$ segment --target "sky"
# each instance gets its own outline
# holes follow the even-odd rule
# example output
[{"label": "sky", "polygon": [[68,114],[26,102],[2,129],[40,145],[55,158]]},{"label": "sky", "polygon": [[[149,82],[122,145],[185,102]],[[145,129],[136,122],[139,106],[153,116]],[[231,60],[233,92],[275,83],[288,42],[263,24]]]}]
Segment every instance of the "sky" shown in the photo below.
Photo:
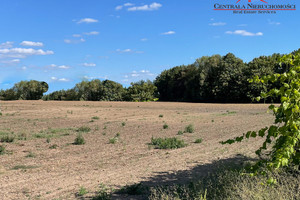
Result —
[{"label": "sky", "polygon": [[[77,82],[84,80],[99,79],[103,80],[108,79],[118,82],[127,87],[133,82],[143,79],[153,80],[164,70],[180,65],[193,63],[197,58],[216,54],[225,55],[230,52],[247,62],[258,56],[276,53],[288,53],[300,48],[300,15],[298,10],[288,11],[276,11],[276,14],[235,14],[231,11],[224,11],[214,10],[214,4],[246,5],[248,0],[196,0],[62,0],[0,0],[0,89],[11,88],[16,83],[22,80],[31,80],[46,81],[49,85],[49,93],[57,90],[73,88]],[[300,3],[295,0],[266,0],[268,4],[296,4],[296,9]],[[259,0],[251,0],[253,4],[263,5],[267,4]]]}]

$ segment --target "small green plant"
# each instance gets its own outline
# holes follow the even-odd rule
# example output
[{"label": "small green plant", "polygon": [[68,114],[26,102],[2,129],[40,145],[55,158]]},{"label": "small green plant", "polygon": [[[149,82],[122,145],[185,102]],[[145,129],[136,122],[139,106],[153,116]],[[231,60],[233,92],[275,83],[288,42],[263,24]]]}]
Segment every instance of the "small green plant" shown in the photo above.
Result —
[{"label": "small green plant", "polygon": [[15,170],[23,169],[24,170],[37,168],[37,166],[27,165],[29,166],[23,165],[17,165],[12,168],[10,169]]},{"label": "small green plant", "polygon": [[196,139],[194,143],[199,143],[197,144],[202,143],[203,139],[201,138],[197,138],[199,139]]},{"label": "small green plant", "polygon": [[120,137],[120,133],[118,133],[120,132],[116,133],[115,137]]},{"label": "small green plant", "polygon": [[114,138],[110,138],[109,141],[110,144],[114,144],[117,143],[118,139],[118,137],[112,137]]},{"label": "small green plant", "polygon": [[178,135],[183,135],[183,131],[179,130],[177,134]]},{"label": "small green plant", "polygon": [[49,139],[48,137],[46,140],[47,143],[50,143],[51,141],[50,137]]},{"label": "small green plant", "polygon": [[186,126],[184,132],[187,133],[193,133],[194,131],[195,130],[193,125],[191,124],[190,124]]},{"label": "small green plant", "polygon": [[165,115],[160,114],[159,117],[161,118]]},{"label": "small green plant", "polygon": [[163,129],[168,129],[170,127],[166,124],[164,124],[163,127]]},{"label": "small green plant", "polygon": [[29,158],[35,158],[36,156],[37,155],[32,152],[30,152],[24,157]]},{"label": "small green plant", "polygon": [[85,144],[85,140],[83,136],[81,135],[83,134],[78,134],[76,138],[75,139],[74,143],[72,144],[77,145],[81,145]]},{"label": "small green plant", "polygon": [[15,137],[14,135],[5,135],[0,138],[0,142],[12,143],[14,141]]},{"label": "small green plant", "polygon": [[0,155],[1,155],[5,154],[6,150],[5,146],[4,145],[0,145]]},{"label": "small green plant", "polygon": [[90,132],[91,130],[91,128],[86,126],[83,126],[79,128],[78,127],[77,132]]},{"label": "small green plant", "polygon": [[122,123],[123,128],[126,124],[125,122],[122,122]]},{"label": "small green plant", "polygon": [[105,127],[102,129],[106,130],[107,128],[107,126],[103,126]]},{"label": "small green plant", "polygon": [[76,194],[76,196],[80,196],[79,197],[83,196],[88,193],[87,189],[81,186],[79,190]]},{"label": "small green plant", "polygon": [[55,149],[59,146],[56,144],[54,144],[50,146],[49,149]]},{"label": "small green plant", "polygon": [[96,196],[91,199],[94,200],[111,200],[111,198],[113,190],[108,188],[108,187],[103,184],[100,184],[100,189],[97,193]]},{"label": "small green plant", "polygon": [[101,119],[97,116],[92,117],[93,120],[97,120]]},{"label": "small green plant", "polygon": [[184,141],[179,139],[175,137],[171,138],[153,138],[152,136],[150,145],[152,145],[156,147],[154,148],[161,149],[174,149],[181,148],[187,146],[184,142]]}]

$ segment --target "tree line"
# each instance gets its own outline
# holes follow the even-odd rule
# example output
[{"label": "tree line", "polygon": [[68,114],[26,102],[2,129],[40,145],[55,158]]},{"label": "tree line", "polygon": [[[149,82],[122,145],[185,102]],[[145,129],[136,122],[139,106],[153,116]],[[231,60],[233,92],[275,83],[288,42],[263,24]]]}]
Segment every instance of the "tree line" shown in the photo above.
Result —
[{"label": "tree line", "polygon": [[[248,80],[255,76],[261,77],[286,72],[289,65],[279,65],[279,59],[284,55],[278,54],[274,54],[270,56],[262,56],[255,58],[250,62],[246,63],[231,52],[224,56],[218,55],[199,57],[193,64],[177,66],[162,72],[158,75],[154,81],[139,81],[131,84],[129,88],[124,88],[121,84],[110,80],[106,80],[102,81],[98,79],[77,83],[74,88],[66,90],[59,90],[46,95],[42,94],[48,91],[48,84],[44,82],[32,81],[22,81],[16,84],[10,89],[0,91],[0,100],[15,100],[19,99],[28,100],[44,99],[43,100],[77,101],[81,100],[86,101],[155,101],[153,100],[170,101],[201,102],[240,103],[251,102],[257,96],[271,88],[276,87],[276,83],[249,83]],[[278,101],[278,99],[266,99],[269,101]]]}]

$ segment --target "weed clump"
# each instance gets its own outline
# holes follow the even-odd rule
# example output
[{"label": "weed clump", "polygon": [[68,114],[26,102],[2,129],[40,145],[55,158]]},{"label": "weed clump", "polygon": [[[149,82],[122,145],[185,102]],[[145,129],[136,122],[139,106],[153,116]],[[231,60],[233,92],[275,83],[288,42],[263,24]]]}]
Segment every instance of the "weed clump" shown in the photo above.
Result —
[{"label": "weed clump", "polygon": [[0,155],[6,154],[5,153],[6,150],[4,145],[0,145]]},{"label": "weed clump", "polygon": [[194,131],[195,130],[193,125],[191,124],[190,124],[186,126],[184,132],[187,133],[193,133]]},{"label": "weed clump", "polygon": [[170,127],[166,124],[164,124],[163,127],[163,129],[168,129]]},{"label": "weed clump", "polygon": [[199,139],[196,139],[194,143],[199,143],[197,144],[202,143],[203,139],[201,138],[197,138]]},{"label": "weed clump", "polygon": [[75,139],[74,143],[72,144],[77,145],[81,145],[85,144],[85,140],[83,136],[81,135],[83,134],[78,134],[76,138]]},{"label": "weed clump", "polygon": [[15,136],[11,135],[5,135],[0,138],[0,142],[12,143],[15,139]]},{"label": "weed clump", "polygon": [[86,126],[83,126],[79,128],[78,127],[77,132],[90,132],[91,130],[91,128]]},{"label": "weed clump", "polygon": [[174,149],[181,148],[187,146],[184,142],[184,141],[179,139],[175,137],[171,138],[153,138],[152,136],[150,145],[156,146],[154,147],[157,149]]}]

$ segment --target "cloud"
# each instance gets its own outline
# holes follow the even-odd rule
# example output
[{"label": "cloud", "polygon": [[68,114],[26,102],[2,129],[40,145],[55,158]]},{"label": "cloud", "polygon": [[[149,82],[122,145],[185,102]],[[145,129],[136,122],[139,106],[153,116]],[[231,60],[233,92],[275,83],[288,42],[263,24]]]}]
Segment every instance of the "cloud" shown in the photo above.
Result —
[{"label": "cloud", "polygon": [[55,53],[52,51],[47,50],[45,51],[41,49],[37,49],[27,48],[9,48],[11,49],[6,48],[4,49],[0,49],[0,58],[6,57],[17,58],[24,58],[28,56],[37,55],[51,55]]},{"label": "cloud", "polygon": [[77,22],[78,24],[85,23],[96,23],[99,21],[97,19],[89,18],[84,18],[82,19],[81,19]]},{"label": "cloud", "polygon": [[94,63],[83,63],[82,65],[86,67],[95,67],[97,65]]},{"label": "cloud", "polygon": [[271,25],[280,25],[282,23],[278,22],[277,22],[269,20],[268,19],[268,23]]},{"label": "cloud", "polygon": [[27,70],[27,68],[28,67],[24,66],[20,68],[23,70]]},{"label": "cloud", "polygon": [[60,69],[69,69],[70,67],[66,65],[62,65],[57,67]]},{"label": "cloud", "polygon": [[213,26],[224,26],[227,24],[224,22],[214,22],[216,23],[211,23],[208,25]]},{"label": "cloud", "polygon": [[114,9],[118,11],[123,9],[123,7],[135,6],[133,5],[135,4],[129,3],[125,3],[125,4],[114,7],[116,8]]},{"label": "cloud", "polygon": [[50,79],[53,81],[65,82],[69,82],[70,80],[66,78],[62,78],[52,77]]},{"label": "cloud", "polygon": [[146,38],[142,38],[141,41],[144,42],[149,40]]},{"label": "cloud", "polygon": [[166,32],[160,34],[162,35],[172,35],[176,33],[175,31],[170,31]]},{"label": "cloud", "polygon": [[7,64],[15,64],[20,63],[20,59],[14,59],[10,60],[6,60],[0,62],[2,63]]},{"label": "cloud", "polygon": [[26,41],[22,41],[20,44],[20,45],[25,46],[31,46],[42,47],[44,44],[42,42],[38,42]]},{"label": "cloud", "polygon": [[131,49],[127,49],[121,50],[122,49],[117,49],[116,52],[119,53],[145,53],[142,51],[135,51]]},{"label": "cloud", "polygon": [[85,39],[81,38],[82,39],[76,40],[65,39],[64,42],[68,44],[76,44],[80,43],[85,42]]},{"label": "cloud", "polygon": [[86,35],[98,35],[100,33],[96,31],[93,31],[84,33]]},{"label": "cloud", "polygon": [[143,79],[145,80],[146,79],[150,79],[156,76],[156,74],[152,73],[148,70],[141,70],[139,71],[132,71],[132,72],[125,75],[124,76],[125,80],[124,78],[123,82],[130,82]]},{"label": "cloud", "polygon": [[245,31],[247,30],[236,30],[234,31],[228,31],[224,33],[228,34],[233,35],[250,36],[263,36],[263,33],[261,32],[254,33],[250,32]]},{"label": "cloud", "polygon": [[128,8],[128,11],[152,11],[157,10],[162,7],[162,4],[161,4],[154,2],[154,3],[147,5],[132,7]]},{"label": "cloud", "polygon": [[0,49],[3,48],[12,48],[13,46],[13,42],[8,41],[4,43],[1,43],[0,45]]},{"label": "cloud", "polygon": [[81,37],[81,35],[79,34],[74,34],[71,36],[76,37]]},{"label": "cloud", "polygon": [[249,25],[246,24],[241,24],[239,25],[238,26],[244,27]]}]

